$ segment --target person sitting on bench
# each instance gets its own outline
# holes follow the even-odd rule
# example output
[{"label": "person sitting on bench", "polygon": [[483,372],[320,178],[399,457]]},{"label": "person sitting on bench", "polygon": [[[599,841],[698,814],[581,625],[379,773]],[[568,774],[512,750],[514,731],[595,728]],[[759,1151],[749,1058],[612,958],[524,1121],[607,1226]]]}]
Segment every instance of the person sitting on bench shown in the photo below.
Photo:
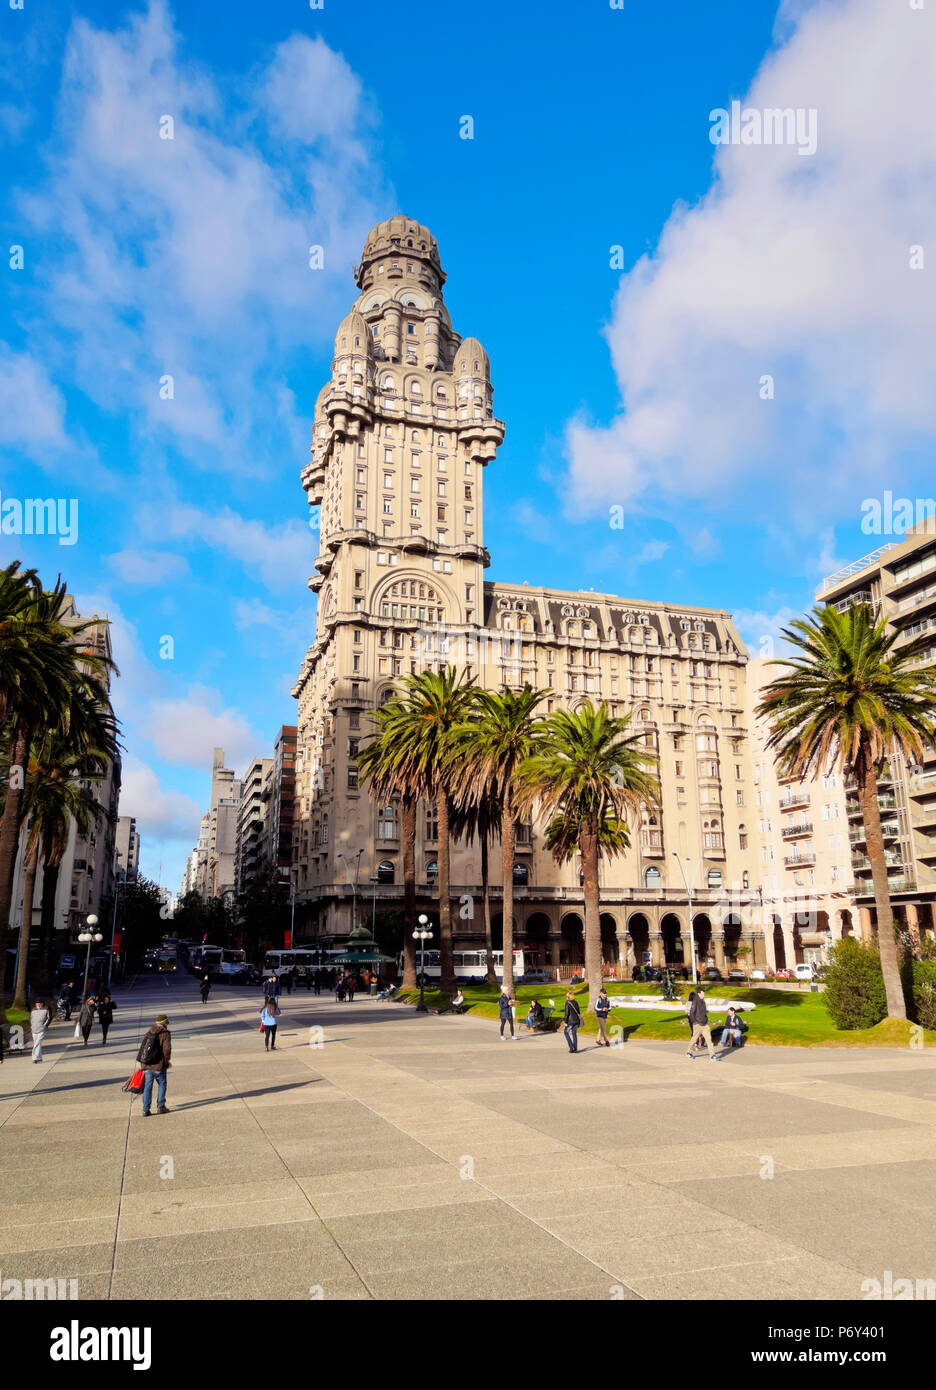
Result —
[{"label": "person sitting on bench", "polygon": [[720,1044],[723,1049],[743,1046],[743,1034],[747,1030],[747,1026],[732,1005],[728,1011],[721,1033]]},{"label": "person sitting on bench", "polygon": [[537,1025],[543,1021],[544,1015],[543,1009],[538,999],[533,999],[530,1004],[530,1008],[525,1020],[525,1024],[527,1031],[533,1031]]},{"label": "person sitting on bench", "polygon": [[462,990],[458,987],[455,994],[452,998],[451,1003],[451,1010],[456,1013],[464,1013],[466,1006],[465,999]]}]

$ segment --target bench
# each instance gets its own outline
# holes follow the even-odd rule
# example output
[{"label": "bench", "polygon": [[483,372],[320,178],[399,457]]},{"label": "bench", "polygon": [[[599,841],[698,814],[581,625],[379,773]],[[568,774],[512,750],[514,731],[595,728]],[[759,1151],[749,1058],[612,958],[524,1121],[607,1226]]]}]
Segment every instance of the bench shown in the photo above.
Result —
[{"label": "bench", "polygon": [[548,1032],[553,1032],[558,1025],[559,1021],[554,1015],[554,1007],[551,1005],[542,1005],[542,1017],[534,1022],[533,1031]]}]

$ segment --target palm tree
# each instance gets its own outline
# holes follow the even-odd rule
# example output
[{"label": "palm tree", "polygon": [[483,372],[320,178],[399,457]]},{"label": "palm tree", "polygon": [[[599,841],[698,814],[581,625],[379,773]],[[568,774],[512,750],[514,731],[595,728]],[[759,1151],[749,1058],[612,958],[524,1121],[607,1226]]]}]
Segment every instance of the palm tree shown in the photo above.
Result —
[{"label": "palm tree", "polygon": [[387,726],[387,736],[394,745],[394,758],[412,784],[424,787],[435,803],[437,809],[440,957],[440,986],[445,991],[455,987],[450,896],[450,812],[457,777],[447,757],[453,729],[464,723],[478,694],[471,679],[447,666],[440,674],[430,671],[405,677],[398,687],[397,697],[388,703],[395,707]]},{"label": "palm tree", "polygon": [[503,893],[503,983],[508,990],[513,990],[513,879],[517,823],[519,816],[517,777],[521,765],[538,751],[544,722],[535,713],[547,692],[534,690],[527,682],[521,691],[479,691],[470,720],[453,731],[449,756],[453,772],[457,769],[462,787],[460,798],[474,803],[486,794],[499,805]]},{"label": "palm tree", "polygon": [[416,952],[413,934],[416,924],[416,878],[415,855],[416,819],[419,796],[426,796],[428,789],[426,781],[406,756],[407,711],[399,697],[392,697],[372,715],[378,728],[358,753],[357,768],[369,784],[372,797],[379,802],[399,797],[403,859],[404,906],[404,953],[403,988],[416,987]]},{"label": "palm tree", "polygon": [[886,620],[876,621],[869,604],[857,604],[840,614],[834,607],[815,607],[806,618],[794,620],[782,635],[799,655],[770,663],[785,668],[765,689],[756,713],[772,727],[767,746],[776,750],[776,763],[782,774],[814,777],[834,764],[856,780],[876,903],[879,948],[889,1017],[904,1019],[907,1013],[900,978],[877,793],[878,774],[891,749],[918,763],[927,749],[936,746],[936,724],[933,713],[936,696],[936,671],[914,665],[926,638],[897,647],[901,630],[888,632]]},{"label": "palm tree", "polygon": [[456,802],[452,808],[450,828],[456,838],[463,838],[468,845],[472,845],[476,836],[479,845],[481,895],[487,983],[493,986],[497,986],[497,977],[493,957],[493,945],[489,885],[489,846],[494,827],[500,823],[500,809],[490,795],[484,794],[476,799]]},{"label": "palm tree", "polygon": [[10,722],[9,774],[0,821],[0,975],[5,966],[14,873],[23,818],[21,805],[26,779],[27,760],[33,737],[55,728],[67,735],[76,692],[82,692],[107,706],[107,696],[99,678],[113,667],[109,659],[81,644],[82,635],[99,619],[66,621],[67,590],[60,577],[51,591],[44,591],[34,570],[21,571],[17,561],[0,571],[0,723]]},{"label": "palm tree", "polygon": [[522,811],[539,804],[541,812],[551,816],[545,842],[559,864],[581,855],[585,909],[585,960],[591,1008],[602,984],[599,876],[599,859],[619,855],[631,844],[626,821],[638,822],[643,810],[659,805],[659,784],[650,769],[657,759],[643,747],[640,736],[630,734],[630,715],[620,718],[610,716],[606,705],[595,706],[586,701],[573,712],[559,711],[547,717],[542,745],[520,768],[518,776],[518,804]]}]

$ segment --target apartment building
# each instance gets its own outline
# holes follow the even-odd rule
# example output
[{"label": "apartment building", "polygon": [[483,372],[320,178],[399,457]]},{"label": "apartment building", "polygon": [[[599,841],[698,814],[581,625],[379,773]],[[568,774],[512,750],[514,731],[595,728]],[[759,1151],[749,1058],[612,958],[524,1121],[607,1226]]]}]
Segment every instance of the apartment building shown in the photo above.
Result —
[{"label": "apartment building", "polygon": [[[879,797],[891,900],[897,918],[910,935],[936,934],[936,752],[929,751],[920,765],[908,766],[903,757],[895,752],[879,777]],[[932,639],[917,658],[921,666],[936,663],[936,528],[931,518],[908,530],[901,540],[887,543],[825,578],[817,593],[817,599],[841,610],[864,601],[893,628],[901,627],[901,644],[931,633]],[[853,787],[845,788],[856,895],[863,935],[868,935],[875,917],[872,882],[857,797]]]},{"label": "apartment building", "polygon": [[761,889],[768,961],[774,968],[791,968],[798,963],[823,961],[830,946],[844,935],[858,932],[858,917],[854,897],[850,834],[843,773],[829,766],[815,778],[781,777],[777,772],[773,750],[768,749],[769,726],[754,717],[763,687],[779,674],[778,668],[761,659],[749,663],[747,722],[752,731],[754,806],[752,824],[759,859],[758,878]]},{"label": "apartment building", "polygon": [[242,794],[238,817],[237,840],[236,887],[238,895],[244,891],[262,865],[265,847],[267,810],[269,799],[267,784],[273,772],[273,758],[255,757],[249,765],[242,782]]},{"label": "apartment building", "polygon": [[115,842],[116,861],[115,866],[117,878],[132,882],[137,879],[139,872],[140,836],[136,829],[136,822],[134,817],[120,816],[117,823]]}]

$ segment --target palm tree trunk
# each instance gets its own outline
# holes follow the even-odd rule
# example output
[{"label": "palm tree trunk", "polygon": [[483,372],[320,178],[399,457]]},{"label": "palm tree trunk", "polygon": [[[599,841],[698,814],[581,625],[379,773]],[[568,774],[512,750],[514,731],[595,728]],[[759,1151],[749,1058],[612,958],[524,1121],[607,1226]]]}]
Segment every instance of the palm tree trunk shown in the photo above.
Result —
[{"label": "palm tree trunk", "polygon": [[579,843],[583,872],[583,886],[585,913],[584,932],[585,968],[589,991],[589,1007],[593,1008],[602,984],[602,967],[600,921],[600,905],[598,863],[598,834],[592,831],[582,831]]},{"label": "palm tree trunk", "polygon": [[502,868],[503,887],[502,891],[503,913],[503,985],[511,994],[514,988],[513,969],[514,934],[513,929],[513,875],[516,832],[515,813],[512,806],[504,809],[501,822]]},{"label": "palm tree trunk", "polygon": [[455,986],[451,916],[449,804],[447,792],[441,789],[437,796],[438,822],[438,852],[440,959],[440,988],[444,991],[453,991]]},{"label": "palm tree trunk", "polygon": [[5,974],[14,876],[20,837],[20,812],[30,740],[30,730],[20,720],[14,727],[10,744],[10,773],[0,825],[0,990],[3,984]]},{"label": "palm tree trunk", "polygon": [[404,906],[404,941],[403,945],[404,963],[402,984],[404,988],[416,988],[416,945],[413,933],[416,927],[416,883],[415,850],[417,807],[415,799],[403,796],[401,803],[401,826],[403,850]]},{"label": "palm tree trunk", "polygon": [[59,863],[55,858],[51,864],[47,853],[42,875],[42,902],[40,936],[40,963],[37,989],[47,993],[51,991],[53,984],[56,928],[55,927],[55,909],[59,871]]},{"label": "palm tree trunk", "polygon": [[25,1009],[27,1002],[27,969],[36,881],[37,877],[39,841],[37,836],[27,854],[25,862],[22,920],[19,936],[19,944],[13,1005],[13,1009]]},{"label": "palm tree trunk", "polygon": [[481,831],[480,836],[480,849],[482,904],[486,962],[486,976],[488,984],[497,986],[497,979],[493,959],[493,948],[489,885],[488,842],[487,832]]},{"label": "palm tree trunk", "polygon": [[859,801],[867,843],[867,852],[871,867],[877,915],[878,943],[889,1018],[906,1019],[906,1008],[900,976],[881,827],[876,771],[867,752],[863,752],[856,770]]}]

